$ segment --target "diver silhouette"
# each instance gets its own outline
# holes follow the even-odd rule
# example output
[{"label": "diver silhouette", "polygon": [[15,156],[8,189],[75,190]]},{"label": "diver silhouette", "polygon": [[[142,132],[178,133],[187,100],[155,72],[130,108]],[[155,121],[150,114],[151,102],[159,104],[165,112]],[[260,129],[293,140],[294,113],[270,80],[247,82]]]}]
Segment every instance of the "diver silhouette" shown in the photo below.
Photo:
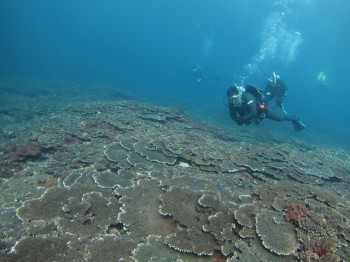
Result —
[{"label": "diver silhouette", "polygon": [[274,71],[272,75],[272,76],[267,79],[266,87],[265,88],[264,93],[266,101],[274,101],[274,104],[270,107],[273,109],[277,107],[281,108],[286,115],[287,113],[283,103],[287,95],[287,88],[284,82],[279,75],[277,75]]},{"label": "diver silhouette", "polygon": [[196,65],[192,67],[192,75],[195,81],[199,84],[205,82],[205,81],[216,80],[220,81],[222,79],[216,76],[209,75],[198,65]]}]

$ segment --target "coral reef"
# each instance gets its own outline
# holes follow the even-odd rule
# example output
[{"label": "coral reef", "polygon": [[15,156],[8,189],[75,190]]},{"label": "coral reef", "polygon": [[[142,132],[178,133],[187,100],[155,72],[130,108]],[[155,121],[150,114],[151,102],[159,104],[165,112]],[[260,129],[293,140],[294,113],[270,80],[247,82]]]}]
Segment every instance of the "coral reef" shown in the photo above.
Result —
[{"label": "coral reef", "polygon": [[350,198],[349,189],[350,157],[348,152],[312,145],[294,138],[262,136],[256,133],[244,133],[193,120],[181,110],[122,100],[109,102],[76,102],[50,109],[41,118],[39,105],[34,111],[36,118],[4,108],[5,112],[11,112],[14,118],[25,120],[3,128],[0,134],[0,185],[1,261],[63,261],[177,261],[255,261],[258,256],[261,261],[347,261],[349,256],[350,232]]}]

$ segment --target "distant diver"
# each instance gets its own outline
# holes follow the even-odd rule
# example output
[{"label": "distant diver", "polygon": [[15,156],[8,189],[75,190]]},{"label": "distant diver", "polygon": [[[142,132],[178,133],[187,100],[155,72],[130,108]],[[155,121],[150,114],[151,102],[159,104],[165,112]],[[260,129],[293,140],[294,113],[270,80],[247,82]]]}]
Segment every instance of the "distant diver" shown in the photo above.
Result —
[{"label": "distant diver", "polygon": [[240,126],[245,125],[250,125],[251,123],[258,124],[265,118],[276,121],[289,121],[293,124],[295,131],[300,131],[306,129],[306,126],[300,121],[298,117],[292,115],[286,114],[279,114],[273,111],[273,109],[269,107],[265,104],[264,96],[262,90],[258,88],[253,85],[246,85],[245,87],[241,87],[237,85],[233,85],[228,88],[227,93],[229,112],[232,119]]},{"label": "distant diver", "polygon": [[275,104],[270,107],[273,109],[277,107],[277,106],[281,108],[284,113],[287,114],[287,112],[285,109],[283,102],[287,95],[287,88],[284,82],[279,75],[277,75],[274,71],[272,75],[272,76],[268,78],[264,92],[265,98],[268,102],[274,100]]},{"label": "distant diver", "polygon": [[192,75],[195,81],[199,84],[200,84],[206,81],[213,80],[222,80],[218,77],[214,76],[209,76],[200,66],[196,65],[192,67]]},{"label": "distant diver", "polygon": [[194,78],[197,83],[201,83],[208,78],[208,77],[204,71],[200,66],[196,65],[194,66],[193,66],[192,70],[192,74]]},{"label": "distant diver", "polygon": [[326,88],[328,85],[328,83],[326,74],[322,71],[320,71],[317,78],[318,83],[319,87],[324,88]]}]

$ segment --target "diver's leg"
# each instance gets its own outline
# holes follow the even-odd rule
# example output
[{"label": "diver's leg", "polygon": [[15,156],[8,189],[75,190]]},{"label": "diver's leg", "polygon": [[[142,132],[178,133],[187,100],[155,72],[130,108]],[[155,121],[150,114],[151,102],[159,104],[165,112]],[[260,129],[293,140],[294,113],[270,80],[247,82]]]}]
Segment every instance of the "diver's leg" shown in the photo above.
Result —
[{"label": "diver's leg", "polygon": [[292,115],[286,114],[279,114],[272,110],[272,109],[269,108],[267,109],[266,118],[276,121],[291,121],[295,130],[298,131],[302,131],[300,130],[306,129],[306,126],[300,121],[298,117]]},{"label": "diver's leg", "polygon": [[267,109],[266,118],[276,121],[296,121],[299,119],[295,116],[294,116],[287,114],[280,114],[276,112],[270,108]]}]

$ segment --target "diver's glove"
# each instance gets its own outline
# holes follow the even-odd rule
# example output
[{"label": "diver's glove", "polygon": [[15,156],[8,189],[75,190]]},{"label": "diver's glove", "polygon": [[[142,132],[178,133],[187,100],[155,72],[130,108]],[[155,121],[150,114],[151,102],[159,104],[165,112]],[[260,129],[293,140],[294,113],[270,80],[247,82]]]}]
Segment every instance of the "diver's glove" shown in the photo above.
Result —
[{"label": "diver's glove", "polygon": [[281,109],[283,106],[283,100],[282,99],[278,99],[276,102],[277,106],[279,106]]},{"label": "diver's glove", "polygon": [[294,127],[295,131],[299,131],[298,132],[303,130],[306,129],[306,126],[301,122],[299,118],[297,118],[292,122]]},{"label": "diver's glove", "polygon": [[240,117],[236,119],[237,124],[241,126],[245,123],[244,122],[242,118]]}]

